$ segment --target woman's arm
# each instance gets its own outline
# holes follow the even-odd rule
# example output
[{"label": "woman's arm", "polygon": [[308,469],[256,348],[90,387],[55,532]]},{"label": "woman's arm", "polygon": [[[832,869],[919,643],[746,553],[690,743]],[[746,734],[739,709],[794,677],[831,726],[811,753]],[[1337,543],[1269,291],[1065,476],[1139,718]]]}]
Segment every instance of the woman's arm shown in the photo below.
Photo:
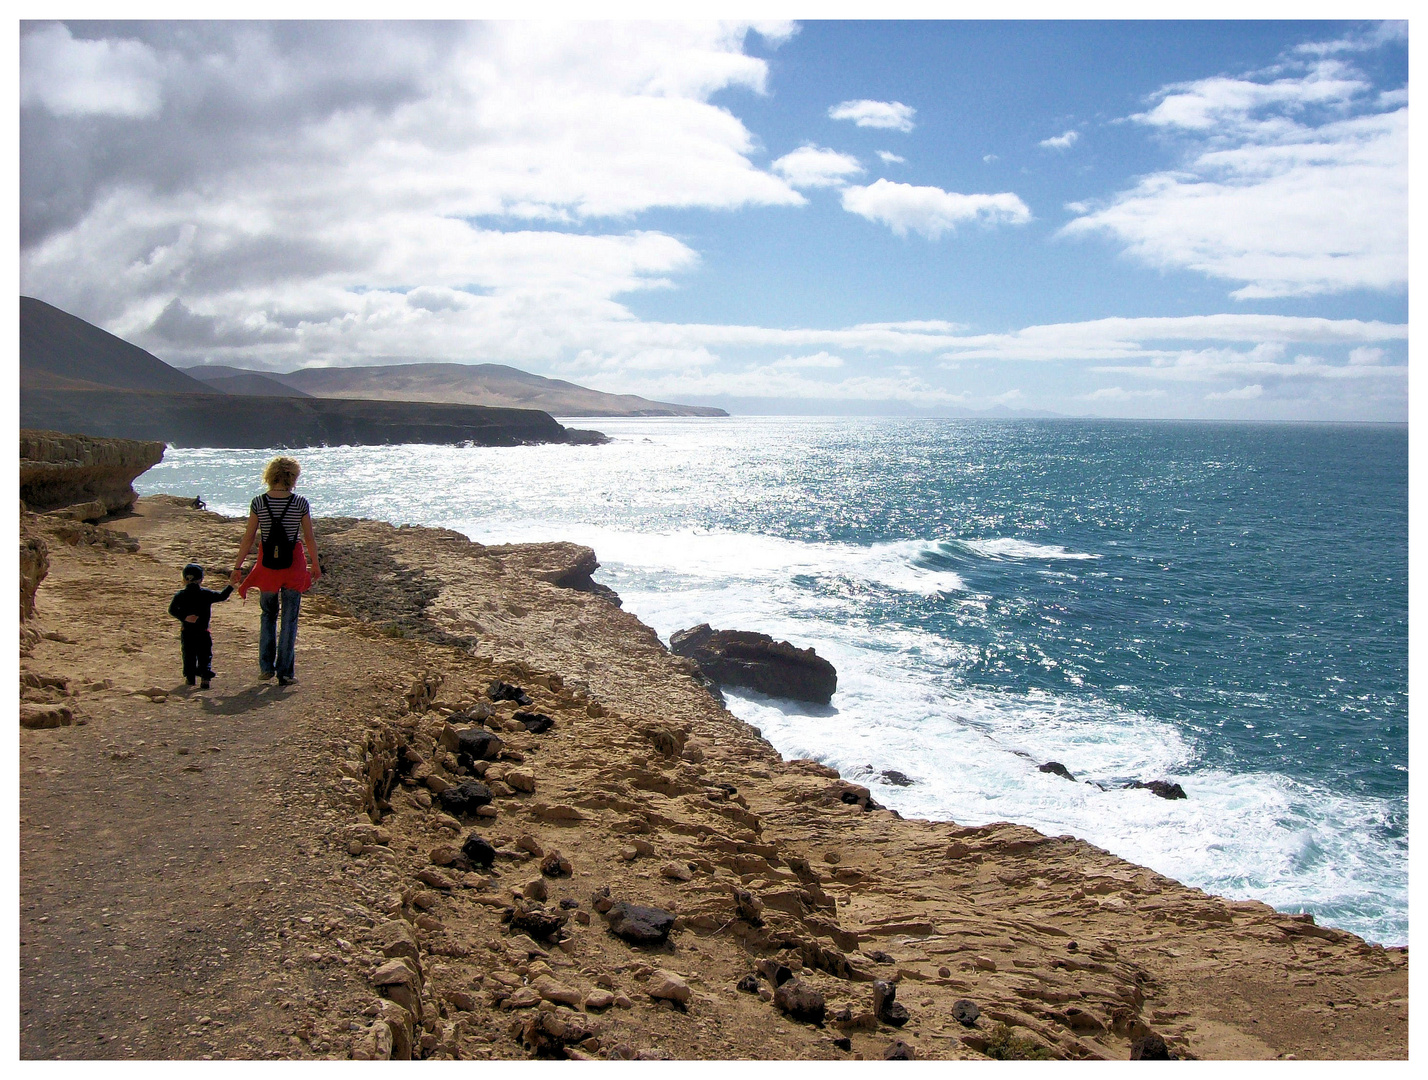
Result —
[{"label": "woman's arm", "polygon": [[241,581],[241,574],[243,565],[249,553],[258,530],[259,522],[256,513],[250,512],[246,530],[240,546],[240,550],[234,568],[231,573],[230,578],[232,582],[237,583]]},{"label": "woman's arm", "polygon": [[312,528],[310,514],[304,514],[301,524],[304,546],[309,563],[311,581],[315,582],[321,578],[322,574]]}]

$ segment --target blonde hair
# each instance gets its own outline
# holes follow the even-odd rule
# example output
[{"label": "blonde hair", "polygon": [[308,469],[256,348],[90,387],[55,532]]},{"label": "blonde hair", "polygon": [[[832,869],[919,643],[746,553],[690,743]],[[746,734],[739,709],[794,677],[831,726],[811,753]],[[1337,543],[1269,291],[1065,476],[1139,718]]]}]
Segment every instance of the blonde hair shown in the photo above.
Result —
[{"label": "blonde hair", "polygon": [[268,463],[263,472],[263,480],[270,487],[283,487],[291,489],[296,482],[301,471],[301,467],[295,459],[285,456],[279,456],[274,458]]}]

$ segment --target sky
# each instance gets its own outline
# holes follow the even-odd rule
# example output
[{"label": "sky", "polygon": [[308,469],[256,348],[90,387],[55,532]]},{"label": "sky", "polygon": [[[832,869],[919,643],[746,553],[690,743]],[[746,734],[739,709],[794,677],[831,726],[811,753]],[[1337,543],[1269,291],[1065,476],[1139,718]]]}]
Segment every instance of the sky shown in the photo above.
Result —
[{"label": "sky", "polygon": [[606,391],[725,407],[736,413],[957,413],[1001,408],[1121,417],[1406,421],[1408,413],[1408,48],[1406,24],[1354,22],[285,22],[25,22],[20,25],[20,290],[83,317],[179,366],[207,363],[266,369],[434,361],[502,363]]}]

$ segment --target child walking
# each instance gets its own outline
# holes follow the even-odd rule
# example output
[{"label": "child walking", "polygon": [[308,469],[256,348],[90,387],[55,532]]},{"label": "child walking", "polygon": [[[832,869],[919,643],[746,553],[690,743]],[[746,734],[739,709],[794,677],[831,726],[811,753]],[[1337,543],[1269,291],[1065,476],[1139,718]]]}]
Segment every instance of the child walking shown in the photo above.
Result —
[{"label": "child walking", "polygon": [[183,673],[188,685],[194,686],[196,679],[201,679],[201,689],[209,689],[215,673],[212,669],[212,638],[209,628],[212,605],[226,600],[233,591],[233,585],[227,585],[221,592],[205,589],[201,585],[204,575],[204,569],[194,562],[183,567],[184,588],[175,594],[169,607],[169,614],[180,620]]}]

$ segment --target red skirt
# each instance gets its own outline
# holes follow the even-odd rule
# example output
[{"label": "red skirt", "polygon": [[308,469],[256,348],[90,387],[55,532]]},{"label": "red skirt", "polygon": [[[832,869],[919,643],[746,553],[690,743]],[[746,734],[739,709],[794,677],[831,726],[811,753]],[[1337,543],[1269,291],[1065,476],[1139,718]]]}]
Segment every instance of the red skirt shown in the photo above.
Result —
[{"label": "red skirt", "polygon": [[294,545],[292,563],[287,569],[273,569],[263,565],[260,555],[253,568],[238,587],[240,598],[245,598],[248,590],[257,589],[261,592],[278,592],[282,587],[302,593],[311,587],[312,582],[302,543],[299,541]]}]

